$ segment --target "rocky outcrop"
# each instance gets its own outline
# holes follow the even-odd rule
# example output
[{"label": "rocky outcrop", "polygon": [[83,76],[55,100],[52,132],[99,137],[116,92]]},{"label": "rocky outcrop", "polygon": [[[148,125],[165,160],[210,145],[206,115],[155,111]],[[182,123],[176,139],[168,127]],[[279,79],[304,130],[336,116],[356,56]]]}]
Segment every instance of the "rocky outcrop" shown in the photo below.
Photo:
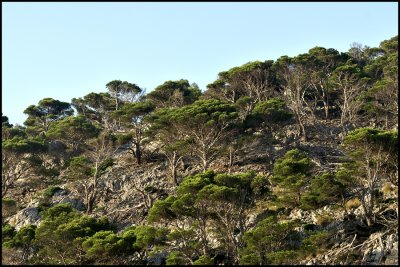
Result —
[{"label": "rocky outcrop", "polygon": [[379,232],[371,235],[365,242],[367,244],[363,250],[363,258],[361,264],[366,265],[378,265],[382,264],[389,265],[394,264],[392,265],[397,265],[398,261],[397,254],[398,256],[398,234],[387,234]]},{"label": "rocky outcrop", "polygon": [[85,206],[81,199],[80,199],[69,194],[70,193],[66,190],[62,190],[55,192],[50,201],[52,205],[67,203],[71,205],[74,209],[81,211],[85,210]]},{"label": "rocky outcrop", "polygon": [[41,221],[41,217],[39,213],[39,209],[36,207],[28,207],[21,210],[16,214],[8,219],[8,223],[16,228],[18,231],[21,227],[26,226],[30,224],[34,225],[38,225]]},{"label": "rocky outcrop", "polygon": [[142,222],[149,209],[157,199],[161,199],[173,193],[175,187],[171,179],[168,178],[167,166],[163,163],[153,163],[139,166],[126,164],[113,166],[102,178],[104,189],[104,193],[102,198],[97,205],[95,212],[97,216],[107,216],[112,222],[117,223],[121,228],[125,225],[136,224]]}]

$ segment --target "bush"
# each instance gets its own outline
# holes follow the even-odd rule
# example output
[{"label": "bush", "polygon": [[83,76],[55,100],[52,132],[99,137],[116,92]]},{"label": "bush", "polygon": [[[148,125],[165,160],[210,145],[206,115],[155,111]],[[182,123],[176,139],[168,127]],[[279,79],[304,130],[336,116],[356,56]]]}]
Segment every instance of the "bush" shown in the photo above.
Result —
[{"label": "bush", "polygon": [[330,204],[340,201],[341,197],[345,190],[345,186],[340,182],[334,174],[328,173],[324,173],[321,175],[317,176],[311,181],[310,192],[306,193],[300,200],[301,204],[300,208],[305,210],[316,209],[324,206]]},{"label": "bush", "polygon": [[12,226],[8,224],[6,224],[2,226],[2,247],[4,248],[8,247],[8,248],[12,247],[13,242],[12,241],[13,238],[16,234],[15,228]]},{"label": "bush", "polygon": [[16,201],[14,199],[8,198],[3,198],[2,200],[2,204],[5,205],[9,206],[16,205]]},{"label": "bush", "polygon": [[184,265],[188,264],[188,260],[184,257],[183,253],[176,251],[172,251],[168,256],[166,260],[166,265]]},{"label": "bush", "polygon": [[15,200],[10,198],[6,198],[2,199],[2,211],[3,217],[8,217],[16,213],[17,211],[17,205]]},{"label": "bush", "polygon": [[28,226],[21,227],[19,231],[16,234],[13,239],[15,248],[16,247],[25,247],[30,245],[35,238],[35,231],[37,227],[34,225],[26,225]]},{"label": "bush", "polygon": [[197,260],[192,263],[195,265],[213,265],[214,263],[213,259],[212,259],[208,256],[203,255],[201,256],[197,259]]},{"label": "bush", "polygon": [[63,189],[57,186],[51,186],[47,188],[43,193],[43,197],[49,199],[47,198],[51,198],[56,192],[63,190]]},{"label": "bush", "polygon": [[385,195],[389,195],[394,191],[392,187],[392,184],[390,182],[386,182],[388,183],[385,183],[381,189],[382,193]]},{"label": "bush", "polygon": [[278,251],[268,254],[268,257],[271,264],[276,265],[296,264],[298,263],[297,258],[298,254],[296,251],[290,250],[281,250],[283,251]]},{"label": "bush", "polygon": [[52,205],[50,201],[50,200],[54,195],[55,193],[60,191],[63,190],[61,187],[57,186],[50,186],[44,190],[42,194],[42,198],[39,200],[38,207],[39,212],[41,213],[45,211],[51,207]]},{"label": "bush", "polygon": [[321,214],[316,216],[316,223],[319,225],[325,226],[331,222],[333,221],[333,219],[332,215],[328,214]]},{"label": "bush", "polygon": [[353,198],[346,202],[345,206],[347,210],[353,209],[359,207],[361,204],[360,200],[357,198]]},{"label": "bush", "polygon": [[332,233],[327,231],[311,232],[307,231],[307,235],[308,233],[309,235],[307,238],[303,239],[302,243],[303,243],[300,250],[303,252],[298,255],[302,255],[306,256],[311,255],[315,256],[316,254],[325,250],[329,248],[331,244],[330,241],[331,236],[332,238]]}]

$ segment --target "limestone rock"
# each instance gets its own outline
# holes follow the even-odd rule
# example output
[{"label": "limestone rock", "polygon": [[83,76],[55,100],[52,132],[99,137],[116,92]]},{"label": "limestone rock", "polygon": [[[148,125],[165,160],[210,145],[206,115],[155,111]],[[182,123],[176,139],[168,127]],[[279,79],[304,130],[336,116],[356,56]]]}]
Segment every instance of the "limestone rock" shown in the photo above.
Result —
[{"label": "limestone rock", "polygon": [[22,227],[30,224],[34,225],[38,225],[41,220],[41,217],[39,213],[39,209],[36,207],[28,207],[21,210],[15,215],[11,217],[8,221],[8,223],[12,225],[18,230]]},{"label": "limestone rock", "polygon": [[59,190],[61,191],[57,191],[52,197],[51,201],[52,205],[67,203],[71,204],[71,205],[73,208],[81,211],[85,209],[85,205],[84,204],[80,199],[75,197],[71,195],[69,195],[68,191],[64,190]]}]

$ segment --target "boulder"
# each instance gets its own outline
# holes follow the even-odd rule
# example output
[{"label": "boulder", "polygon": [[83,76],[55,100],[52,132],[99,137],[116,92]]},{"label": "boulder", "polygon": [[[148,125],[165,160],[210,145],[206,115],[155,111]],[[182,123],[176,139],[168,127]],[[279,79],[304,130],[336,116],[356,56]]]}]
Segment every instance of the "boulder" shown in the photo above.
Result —
[{"label": "boulder", "polygon": [[34,225],[38,225],[41,221],[41,217],[39,213],[39,209],[36,207],[28,207],[21,210],[15,215],[11,217],[8,221],[8,223],[12,225],[18,230],[22,227],[30,224]]},{"label": "boulder", "polygon": [[85,206],[83,202],[78,198],[69,195],[68,191],[64,190],[59,190],[61,191],[58,191],[53,195],[51,199],[51,203],[52,205],[68,203],[75,209],[81,211],[85,209]]}]

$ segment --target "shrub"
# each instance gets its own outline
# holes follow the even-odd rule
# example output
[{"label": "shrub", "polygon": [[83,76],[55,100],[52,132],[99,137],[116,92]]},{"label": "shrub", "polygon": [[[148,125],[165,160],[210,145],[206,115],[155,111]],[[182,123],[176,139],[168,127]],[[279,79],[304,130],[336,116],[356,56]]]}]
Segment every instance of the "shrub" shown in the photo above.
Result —
[{"label": "shrub", "polygon": [[8,198],[3,198],[2,200],[2,204],[5,205],[9,206],[16,205],[16,201],[14,199]]},{"label": "shrub", "polygon": [[166,265],[184,265],[188,264],[188,260],[186,259],[185,258],[182,252],[174,251],[168,255],[168,256],[166,260]]},{"label": "shrub", "polygon": [[192,263],[195,265],[213,265],[214,262],[213,259],[208,256],[204,255],[200,256],[197,260]]},{"label": "shrub", "polygon": [[50,198],[57,192],[63,190],[63,189],[57,186],[51,186],[47,188],[43,193],[43,197],[46,198]]},{"label": "shrub", "polygon": [[2,226],[2,247],[4,248],[8,247],[12,247],[13,242],[12,241],[13,238],[16,234],[15,228],[12,226],[8,224],[6,224]]},{"label": "shrub", "polygon": [[333,221],[333,219],[332,215],[328,214],[321,214],[316,216],[316,224],[324,226],[328,224]]},{"label": "shrub", "polygon": [[353,209],[359,207],[361,204],[360,200],[357,198],[353,198],[346,202],[345,206],[347,210]]},{"label": "shrub", "polygon": [[296,251],[290,250],[281,250],[283,251],[278,251],[268,254],[268,257],[271,264],[275,265],[279,265],[294,264],[298,263],[297,258],[298,255]]},{"label": "shrub", "polygon": [[394,188],[392,188],[392,183],[388,182],[386,183],[385,183],[381,189],[381,192],[385,195],[390,195],[394,190]]},{"label": "shrub", "polygon": [[301,249],[300,249],[303,253],[298,254],[301,255],[301,254],[305,256],[311,255],[315,256],[316,254],[325,250],[329,248],[331,244],[330,239],[332,237],[332,233],[327,231],[320,231],[316,232],[306,232],[310,235],[307,238],[303,239]]},{"label": "shrub", "polygon": [[17,205],[15,200],[10,198],[6,198],[2,199],[2,211],[3,217],[8,217],[16,213],[17,211]]}]

